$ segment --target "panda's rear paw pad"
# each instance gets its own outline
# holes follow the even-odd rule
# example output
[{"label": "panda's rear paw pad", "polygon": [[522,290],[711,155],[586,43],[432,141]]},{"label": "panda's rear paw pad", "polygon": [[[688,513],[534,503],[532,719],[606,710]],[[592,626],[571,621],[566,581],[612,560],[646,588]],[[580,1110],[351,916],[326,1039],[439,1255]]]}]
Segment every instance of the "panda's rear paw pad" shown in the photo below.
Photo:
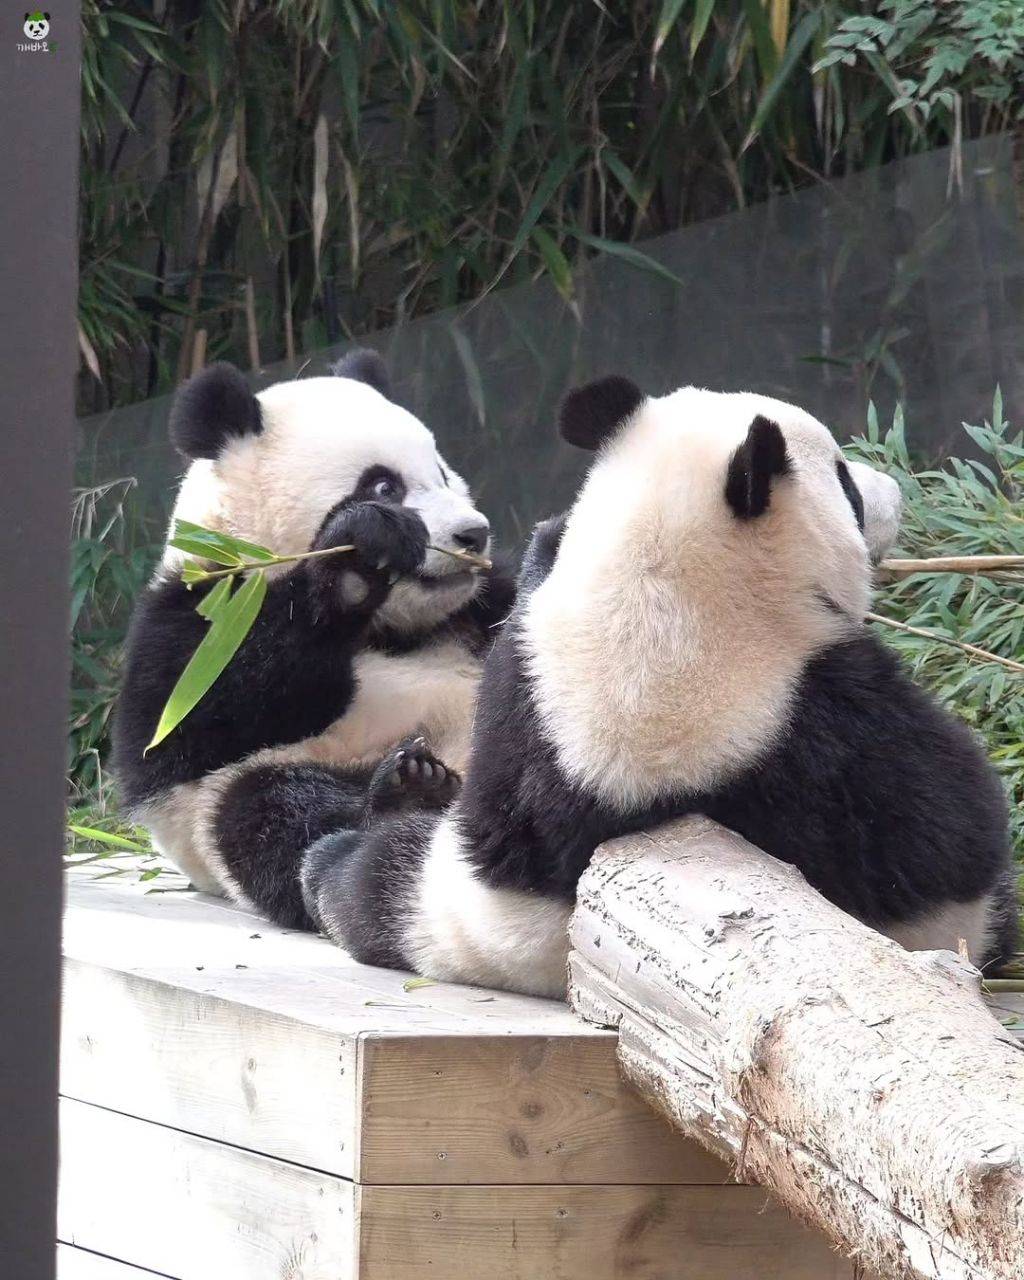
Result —
[{"label": "panda's rear paw pad", "polygon": [[461,784],[459,775],[447,767],[429,751],[421,738],[400,745],[377,767],[370,785],[370,804],[374,810],[443,809],[457,796]]}]

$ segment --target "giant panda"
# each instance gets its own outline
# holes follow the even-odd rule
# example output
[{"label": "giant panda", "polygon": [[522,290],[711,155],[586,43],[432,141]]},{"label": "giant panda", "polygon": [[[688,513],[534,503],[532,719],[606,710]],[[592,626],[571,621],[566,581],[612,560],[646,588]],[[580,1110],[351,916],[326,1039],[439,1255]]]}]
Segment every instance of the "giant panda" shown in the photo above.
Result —
[{"label": "giant panda", "polygon": [[688,387],[661,398],[646,397],[628,380],[611,377],[572,392],[562,408],[561,434],[598,455],[569,513],[538,527],[522,567],[517,604],[484,666],[470,761],[461,796],[445,814],[397,817],[362,835],[331,835],[310,847],[301,872],[308,910],[322,929],[364,961],[413,969],[425,975],[555,996],[564,992],[568,921],[578,880],[601,841],[696,811],[718,821],[799,870],[830,901],[911,948],[954,948],[963,937],[976,964],[985,965],[1013,948],[1015,913],[1009,863],[1007,809],[999,781],[972,734],[909,680],[895,656],[866,629],[872,551],[882,551],[898,520],[898,491],[892,480],[846,462],[827,428],[798,408],[753,394],[724,394]]},{"label": "giant panda", "polygon": [[[171,522],[181,518],[287,553],[352,544],[356,552],[269,569],[267,597],[255,625],[229,666],[186,719],[159,746],[145,752],[162,707],[208,625],[196,612],[204,589],[186,589],[180,578],[184,554],[168,544],[154,578],[137,603],[126,647],[125,672],[113,730],[114,768],[126,806],[151,832],[155,843],[201,890],[227,895],[287,926],[309,926],[296,877],[299,854],[318,836],[341,827],[363,827],[375,817],[404,807],[443,806],[453,794],[454,777],[435,761],[439,752],[456,770],[467,754],[474,700],[484,652],[511,605],[515,581],[502,567],[479,573],[443,551],[489,552],[489,525],[424,425],[391,399],[386,371],[376,353],[356,350],[334,367],[334,375],[281,382],[254,395],[237,369],[213,364],[181,389],[171,409],[170,436],[188,463]],[[370,782],[382,756],[412,735],[399,764],[405,785],[368,803]]]}]

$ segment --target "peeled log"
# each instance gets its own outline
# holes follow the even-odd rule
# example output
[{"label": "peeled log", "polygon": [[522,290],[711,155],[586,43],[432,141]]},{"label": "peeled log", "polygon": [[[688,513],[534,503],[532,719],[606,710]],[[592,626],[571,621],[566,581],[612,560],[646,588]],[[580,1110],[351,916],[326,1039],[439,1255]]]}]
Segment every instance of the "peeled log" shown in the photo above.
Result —
[{"label": "peeled log", "polygon": [[829,904],[794,870],[705,818],[692,818],[601,846],[581,882],[571,931],[570,1000],[582,1017],[618,1029],[622,1073],[679,1129],[731,1163],[738,1178],[767,1186],[797,1216],[826,1233],[842,1251],[882,1277],[946,1280],[1022,1280],[1024,1276],[1024,1052],[985,1007],[977,972],[949,952],[908,952]]}]

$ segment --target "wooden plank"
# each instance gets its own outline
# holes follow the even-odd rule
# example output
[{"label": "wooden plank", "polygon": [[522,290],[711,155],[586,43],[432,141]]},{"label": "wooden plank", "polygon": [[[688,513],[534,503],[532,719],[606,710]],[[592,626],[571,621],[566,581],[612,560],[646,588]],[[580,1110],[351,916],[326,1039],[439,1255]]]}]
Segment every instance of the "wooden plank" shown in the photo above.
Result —
[{"label": "wooden plank", "polygon": [[176,1280],[164,1273],[138,1268],[111,1258],[68,1245],[59,1242],[57,1249],[57,1265],[56,1280]]},{"label": "wooden plank", "polygon": [[587,1041],[563,1037],[455,1037],[377,1036],[362,1039],[359,1065],[361,1111],[356,1180],[376,1184],[441,1183],[464,1184],[507,1183],[724,1183],[730,1179],[726,1167],[694,1143],[683,1140],[621,1080],[615,1056],[615,1037]]},{"label": "wooden plank", "polygon": [[62,1092],[72,1098],[341,1176],[382,1183],[721,1182],[725,1171],[695,1146],[677,1138],[620,1084],[614,1062],[615,1034],[579,1023],[561,1003],[438,983],[404,992],[403,975],[354,964],[343,952],[316,937],[278,929],[228,903],[192,893],[147,894],[137,883],[97,880],[82,870],[69,877]]},{"label": "wooden plank", "polygon": [[795,1223],[759,1189],[751,1187],[606,1186],[540,1187],[359,1187],[359,1280],[422,1280],[427,1276],[470,1280],[853,1280],[853,1266],[830,1250],[821,1237]]},{"label": "wooden plank", "polygon": [[355,1045],[352,1039],[275,1014],[133,975],[70,960],[65,968],[60,1091],[68,1097],[351,1178],[355,1129]]},{"label": "wooden plank", "polygon": [[236,1277],[251,1280],[353,1280],[353,1185],[337,1178],[71,1100],[63,1100],[61,1108],[62,1148],[57,1236],[65,1242],[184,1280]]},{"label": "wooden plank", "polygon": [[345,952],[313,934],[282,930],[226,901],[187,891],[155,895],[131,880],[97,880],[91,867],[68,873],[63,952],[66,957],[239,1003],[352,1037],[368,1032],[457,1034],[461,1032],[543,1034],[588,1037],[608,1035],[577,1020],[564,1003],[441,982],[404,991],[407,974],[356,964]]}]

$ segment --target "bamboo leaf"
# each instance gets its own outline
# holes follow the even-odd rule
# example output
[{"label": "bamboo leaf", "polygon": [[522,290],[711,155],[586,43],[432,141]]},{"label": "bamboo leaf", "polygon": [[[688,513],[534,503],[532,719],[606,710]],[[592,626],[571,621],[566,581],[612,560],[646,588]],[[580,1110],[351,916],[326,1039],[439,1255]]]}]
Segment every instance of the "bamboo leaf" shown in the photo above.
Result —
[{"label": "bamboo leaf", "polygon": [[694,18],[691,30],[690,47],[691,59],[695,54],[705,34],[714,9],[715,0],[697,0]]},{"label": "bamboo leaf", "polygon": [[652,52],[654,57],[656,58],[670,33],[683,7],[685,0],[664,0],[656,31]]},{"label": "bamboo leaf", "polygon": [[573,282],[570,264],[555,240],[545,229],[538,226],[534,228],[531,236],[559,292],[567,301],[571,301],[573,296]]},{"label": "bamboo leaf", "polygon": [[214,544],[184,536],[176,536],[169,540],[170,545],[191,555],[228,567],[240,566],[243,562],[237,554]]},{"label": "bamboo leaf", "polygon": [[152,739],[145,749],[145,755],[166,738],[194,708],[220,676],[245,639],[258,615],[267,591],[267,581],[263,572],[259,569],[247,580],[230,601],[218,609],[209,630],[183,671],[162,712]]},{"label": "bamboo leaf", "polygon": [[98,382],[102,382],[102,377],[96,352],[93,345],[82,326],[81,322],[78,322],[78,338],[79,348],[89,370]]},{"label": "bamboo leaf", "polygon": [[318,276],[320,271],[320,256],[323,233],[328,211],[327,180],[328,174],[328,126],[326,114],[322,113],[318,117],[314,132],[314,161],[312,209],[313,250],[314,268]]},{"label": "bamboo leaf", "polygon": [[212,621],[223,606],[227,603],[231,596],[233,588],[233,577],[227,576],[219,580],[196,607],[196,613]]},{"label": "bamboo leaf", "polygon": [[68,830],[80,838],[124,850],[145,853],[151,852],[149,847],[137,841],[113,833],[90,827],[73,824],[68,824]]},{"label": "bamboo leaf", "polygon": [[258,544],[178,518],[175,522],[175,536],[184,535],[194,541],[201,541],[206,546],[213,546],[236,555],[239,564],[246,558],[270,563],[277,558],[274,552]]},{"label": "bamboo leaf", "polygon": [[510,258],[515,257],[524,246],[538,220],[554,193],[565,179],[584,148],[579,146],[570,151],[562,154],[552,162],[538,186],[524,214],[510,251]]},{"label": "bamboo leaf", "polygon": [[481,374],[468,337],[462,329],[453,324],[450,330],[454,344],[466,375],[468,393],[479,423],[482,427],[486,421],[486,399]]},{"label": "bamboo leaf", "polygon": [[816,34],[820,23],[820,12],[809,12],[803,18],[794,32],[776,72],[766,87],[756,110],[742,149],[749,147],[759,133],[770,113],[779,95],[797,66],[804,52]]},{"label": "bamboo leaf", "polygon": [[640,188],[633,173],[615,152],[609,148],[602,151],[601,158],[608,169],[623,187],[638,210],[642,211],[646,208],[647,200]]},{"label": "bamboo leaf", "polygon": [[669,269],[631,244],[606,239],[571,229],[567,232],[595,250],[617,257],[642,270],[650,272],[680,286],[684,284],[683,280]]},{"label": "bamboo leaf", "polygon": [[775,72],[778,59],[767,16],[760,0],[743,0],[743,7],[754,43],[763,82],[767,83]]}]

